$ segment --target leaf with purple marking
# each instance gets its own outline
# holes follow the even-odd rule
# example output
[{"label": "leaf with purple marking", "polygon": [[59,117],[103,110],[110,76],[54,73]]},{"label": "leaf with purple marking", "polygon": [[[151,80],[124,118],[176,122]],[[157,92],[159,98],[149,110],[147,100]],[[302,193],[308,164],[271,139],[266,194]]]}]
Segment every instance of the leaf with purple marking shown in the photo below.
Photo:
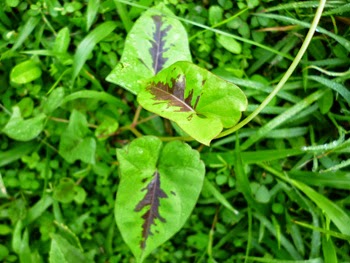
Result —
[{"label": "leaf with purple marking", "polygon": [[188,43],[187,34],[182,24],[177,19],[173,18],[174,14],[162,4],[159,5],[145,12],[135,23],[128,35],[125,42],[125,47],[120,62],[107,77],[107,81],[114,83],[123,87],[133,93],[137,95],[143,84],[143,80],[150,78],[157,74],[162,69],[178,61],[191,61],[191,57]]},{"label": "leaf with purple marking", "polygon": [[238,122],[241,116],[241,112],[245,110],[247,106],[247,100],[245,95],[237,86],[218,77],[208,71],[197,66],[189,62],[182,61],[173,64],[145,82],[144,88],[138,95],[137,99],[142,107],[161,116],[169,119],[177,123],[179,127],[196,140],[207,145],[225,128],[230,128]]},{"label": "leaf with purple marking", "polygon": [[181,229],[192,211],[196,203],[203,185],[205,170],[204,164],[199,158],[199,153],[183,142],[175,141],[163,145],[160,139],[152,136],[144,136],[133,141],[126,148],[117,150],[117,155],[120,166],[120,174],[121,178],[118,189],[115,207],[115,216],[118,227],[124,240],[130,248],[138,262],[142,262],[152,251],[170,238]]}]

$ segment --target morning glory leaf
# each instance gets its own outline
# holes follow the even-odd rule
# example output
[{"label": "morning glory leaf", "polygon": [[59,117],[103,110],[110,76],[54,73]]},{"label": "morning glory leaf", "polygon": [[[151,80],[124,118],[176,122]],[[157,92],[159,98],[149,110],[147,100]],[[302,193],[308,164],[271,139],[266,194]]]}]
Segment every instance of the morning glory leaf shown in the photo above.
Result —
[{"label": "morning glory leaf", "polygon": [[155,77],[151,78],[145,82],[145,87],[138,95],[137,99],[142,107],[163,117],[171,120],[177,123],[181,129],[198,141],[206,145],[220,133],[225,128],[231,127],[237,123],[241,116],[241,112],[245,110],[247,106],[247,100],[245,95],[237,86],[218,77],[208,71],[188,62],[183,61],[175,63],[169,67],[159,72]]},{"label": "morning glory leaf", "polygon": [[59,153],[67,162],[72,163],[77,160],[80,160],[86,163],[94,164],[95,160],[96,142],[90,131],[88,127],[88,123],[85,116],[81,113],[73,109],[68,126],[61,136],[59,147]]},{"label": "morning glory leaf", "polygon": [[125,42],[125,47],[120,62],[107,77],[107,81],[114,83],[123,87],[133,93],[137,95],[142,87],[142,81],[154,76],[161,70],[180,60],[190,61],[191,57],[187,38],[187,34],[182,24],[177,19],[172,18],[173,13],[161,3],[159,5],[145,12],[135,23],[132,29],[128,35]]},{"label": "morning glory leaf", "polygon": [[124,240],[130,248],[138,262],[142,262],[153,250],[166,241],[181,229],[194,208],[202,188],[205,172],[204,164],[199,158],[199,153],[183,142],[175,141],[163,145],[160,139],[152,136],[145,136],[132,141],[126,148],[117,150],[117,155],[120,166],[120,174],[121,178],[118,189],[115,207],[115,214],[116,222]]},{"label": "morning glory leaf", "polygon": [[46,115],[42,113],[34,117],[27,119],[23,119],[20,109],[17,105],[12,108],[13,112],[9,121],[3,129],[2,132],[6,134],[9,137],[15,140],[20,141],[28,141],[33,139],[37,137],[41,133],[44,128],[45,118],[46,120]]}]

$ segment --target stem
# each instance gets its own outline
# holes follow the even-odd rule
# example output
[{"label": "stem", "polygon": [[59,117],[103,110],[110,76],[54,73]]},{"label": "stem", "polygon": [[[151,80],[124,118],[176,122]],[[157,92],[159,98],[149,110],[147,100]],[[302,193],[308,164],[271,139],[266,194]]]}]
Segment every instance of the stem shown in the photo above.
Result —
[{"label": "stem", "polygon": [[130,127],[134,128],[137,124],[137,122],[139,118],[142,108],[140,105],[139,105],[136,110],[132,123],[130,126]]},{"label": "stem", "polygon": [[136,128],[130,127],[130,129],[129,130],[138,138],[143,136],[142,133],[139,132]]},{"label": "stem", "polygon": [[216,138],[220,138],[228,135],[233,133],[243,127],[259,114],[271,101],[282,88],[294,71],[299,63],[301,59],[308,47],[311,41],[322,14],[326,1],[327,0],[321,0],[312,23],[304,41],[298,53],[290,66],[280,81],[272,92],[266,98],[257,109],[253,111],[250,115],[233,127],[220,133]]}]

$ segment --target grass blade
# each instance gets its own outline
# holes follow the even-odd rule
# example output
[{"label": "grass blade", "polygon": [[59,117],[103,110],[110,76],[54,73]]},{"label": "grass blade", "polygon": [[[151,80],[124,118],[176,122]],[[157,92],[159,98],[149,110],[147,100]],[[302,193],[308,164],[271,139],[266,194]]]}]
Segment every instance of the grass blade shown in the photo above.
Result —
[{"label": "grass blade", "polygon": [[242,150],[243,149],[247,149],[257,141],[264,137],[275,128],[279,126],[288,120],[292,117],[296,115],[308,106],[316,101],[320,98],[322,97],[325,92],[325,90],[318,90],[290,108],[286,111],[273,119],[269,122],[263,126],[252,136],[241,145]]},{"label": "grass blade", "polygon": [[92,24],[93,23],[99,8],[100,2],[100,0],[89,0],[87,8],[86,19],[86,31],[90,31],[89,30]]},{"label": "grass blade", "polygon": [[235,214],[236,214],[240,213],[235,209],[233,207],[230,203],[217,189],[207,178],[204,178],[204,183],[203,188],[204,188],[212,194],[218,201],[221,204],[229,210]]},{"label": "grass blade", "polygon": [[336,204],[324,196],[318,193],[314,190],[308,186],[301,182],[295,180],[291,180],[292,184],[309,197],[319,208],[323,210],[323,211],[337,227],[340,231],[342,233],[346,235],[350,235],[350,227],[349,229],[350,222],[350,218],[348,214],[341,208]]},{"label": "grass blade", "polygon": [[13,162],[21,158],[21,157],[30,153],[38,146],[37,142],[24,142],[26,143],[21,143],[13,147],[9,150],[5,152],[0,152],[0,167],[4,166]]},{"label": "grass blade", "polygon": [[98,43],[111,33],[116,27],[117,25],[115,22],[109,21],[101,24],[92,31],[83,39],[79,45],[78,44],[77,50],[74,56],[73,67],[72,80],[73,84],[75,79],[76,78],[81,70],[96,44]]},{"label": "grass blade", "polygon": [[40,21],[40,17],[30,17],[27,21],[26,23],[19,34],[19,35],[16,41],[12,47],[12,51],[13,51],[20,47],[35,28],[39,22]]},{"label": "grass blade", "polygon": [[316,76],[309,76],[308,78],[312,80],[316,81],[321,84],[336,91],[337,92],[350,104],[350,91],[344,86],[336,82],[322,77]]}]

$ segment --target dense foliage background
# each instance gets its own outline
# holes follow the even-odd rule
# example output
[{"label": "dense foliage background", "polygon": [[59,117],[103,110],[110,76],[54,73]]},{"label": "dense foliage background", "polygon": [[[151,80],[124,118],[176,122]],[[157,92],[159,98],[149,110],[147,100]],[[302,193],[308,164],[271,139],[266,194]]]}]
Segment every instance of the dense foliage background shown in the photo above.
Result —
[{"label": "dense foliage background", "polygon": [[[181,135],[168,121],[138,108],[135,96],[104,80],[120,59],[127,33],[144,9],[110,0],[68,1],[49,0],[29,1],[8,0],[0,2],[0,72],[0,262],[48,262],[50,250],[67,248],[68,262],[134,262],[116,227],[113,212],[118,182],[118,162],[115,155],[116,149],[143,135],[155,135],[166,141]],[[213,141],[209,148],[191,140],[190,145],[199,151],[205,163],[209,184],[205,184],[196,208],[183,229],[151,255],[148,262],[247,262],[249,256],[252,262],[281,262],[287,260],[298,262],[350,262],[349,229],[350,186],[349,161],[350,142],[348,133],[350,120],[349,66],[350,38],[350,3],[345,0],[331,1],[327,4],[317,31],[302,61],[283,89],[261,113],[237,133]],[[301,46],[318,5],[318,1],[303,2],[258,0],[220,1],[142,0],[129,2],[148,8],[163,1],[181,20],[187,29],[194,63],[240,86],[248,98],[249,104],[246,116],[255,110],[282,77]],[[228,32],[232,37],[225,37],[211,28]],[[198,24],[212,27],[203,30]],[[339,217],[340,223],[331,219]],[[235,208],[230,210],[227,202]],[[80,251],[74,254],[73,247]]]}]

